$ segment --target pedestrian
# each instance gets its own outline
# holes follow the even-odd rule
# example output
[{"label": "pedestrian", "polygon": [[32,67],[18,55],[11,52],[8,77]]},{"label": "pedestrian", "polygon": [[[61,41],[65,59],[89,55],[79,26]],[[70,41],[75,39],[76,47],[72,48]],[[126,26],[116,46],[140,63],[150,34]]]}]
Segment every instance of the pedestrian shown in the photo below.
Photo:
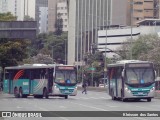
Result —
[{"label": "pedestrian", "polygon": [[83,93],[87,94],[87,82],[84,82],[82,86],[83,88],[82,95]]},{"label": "pedestrian", "polygon": [[0,91],[3,91],[3,83],[1,81],[0,86]]}]

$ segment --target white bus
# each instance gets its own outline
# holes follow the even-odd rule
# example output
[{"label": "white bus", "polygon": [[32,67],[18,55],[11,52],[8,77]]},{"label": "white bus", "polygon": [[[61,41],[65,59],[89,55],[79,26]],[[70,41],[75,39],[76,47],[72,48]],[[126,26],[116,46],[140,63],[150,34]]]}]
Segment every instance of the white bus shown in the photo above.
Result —
[{"label": "white bus", "polygon": [[129,99],[134,99],[139,101],[141,99],[147,99],[147,100],[149,103],[154,96],[155,90],[155,82],[156,72],[155,72],[153,63],[148,61],[132,60],[121,60],[123,61],[119,61],[114,64],[109,64],[107,68],[108,68],[107,77],[108,75],[108,90],[109,94],[112,98],[112,100],[118,99],[122,99],[122,101],[126,101]]},{"label": "white bus", "polygon": [[7,67],[5,68],[4,87],[4,92],[12,94],[14,94],[14,96],[20,98],[29,96],[33,96],[36,98],[43,98],[43,97],[47,98],[50,96],[56,96],[65,97],[65,99],[67,99],[69,95],[75,96],[77,93],[77,79],[76,81],[77,70],[75,66],[69,65],[45,65],[39,64],[41,65],[36,64],[38,65],[27,65],[17,66]]}]

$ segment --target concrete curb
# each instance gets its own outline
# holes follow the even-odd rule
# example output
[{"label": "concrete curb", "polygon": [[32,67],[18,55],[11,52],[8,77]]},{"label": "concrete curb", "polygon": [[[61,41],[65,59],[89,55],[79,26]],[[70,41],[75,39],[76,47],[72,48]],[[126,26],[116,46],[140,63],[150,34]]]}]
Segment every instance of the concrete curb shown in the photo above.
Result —
[{"label": "concrete curb", "polygon": [[155,93],[155,98],[156,98],[160,99],[160,90],[157,90]]}]

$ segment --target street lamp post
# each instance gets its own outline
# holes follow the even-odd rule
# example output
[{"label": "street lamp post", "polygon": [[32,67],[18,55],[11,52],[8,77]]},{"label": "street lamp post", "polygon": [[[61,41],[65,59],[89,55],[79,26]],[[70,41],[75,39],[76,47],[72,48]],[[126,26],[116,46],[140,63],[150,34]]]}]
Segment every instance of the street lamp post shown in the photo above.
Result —
[{"label": "street lamp post", "polygon": [[106,54],[107,50],[107,25],[108,25],[106,20],[106,33],[105,46],[105,52],[104,65],[104,88],[106,85],[105,81],[106,77],[107,68],[106,65],[106,60],[107,54],[106,56],[107,52]]},{"label": "street lamp post", "polygon": [[65,38],[65,66],[67,63],[67,40]]},{"label": "street lamp post", "polygon": [[134,4],[133,0],[131,0],[131,8],[130,13],[131,11],[130,15],[131,13],[131,19],[130,17],[131,21],[131,38],[130,45],[131,43],[130,54],[130,58],[132,61],[132,47],[133,35],[132,37],[133,27],[132,29],[133,19],[132,21],[133,17],[133,2]]},{"label": "street lamp post", "polygon": [[52,64],[54,64],[53,55],[53,47],[55,46],[52,46]]}]

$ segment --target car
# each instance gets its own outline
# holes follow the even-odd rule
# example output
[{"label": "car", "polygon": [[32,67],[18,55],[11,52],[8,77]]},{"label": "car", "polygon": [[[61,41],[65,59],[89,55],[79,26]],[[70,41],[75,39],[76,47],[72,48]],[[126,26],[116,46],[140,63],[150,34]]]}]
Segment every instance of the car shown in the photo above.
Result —
[{"label": "car", "polygon": [[99,84],[99,87],[105,87],[104,84]]},{"label": "car", "polygon": [[77,86],[78,87],[82,87],[82,83],[78,83]]}]

